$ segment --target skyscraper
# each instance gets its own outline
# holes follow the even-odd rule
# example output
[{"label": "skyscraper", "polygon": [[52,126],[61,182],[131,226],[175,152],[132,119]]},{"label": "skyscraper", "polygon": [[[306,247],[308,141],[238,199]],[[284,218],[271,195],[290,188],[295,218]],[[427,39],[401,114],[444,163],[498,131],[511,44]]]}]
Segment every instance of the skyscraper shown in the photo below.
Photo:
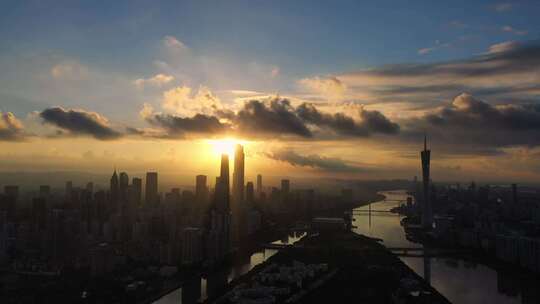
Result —
[{"label": "skyscraper", "polygon": [[48,197],[50,195],[51,191],[51,189],[49,185],[41,185],[39,189],[39,193],[40,197]]},{"label": "skyscraper", "polygon": [[201,216],[203,213],[205,215],[209,208],[208,202],[209,204],[209,193],[207,183],[207,176],[203,175],[197,175],[196,178],[196,188],[195,192],[196,208]]},{"label": "skyscraper", "polygon": [[233,176],[233,197],[234,201],[239,203],[240,205],[243,200],[244,196],[244,159],[245,157],[243,147],[242,145],[238,144],[235,149],[234,171]]},{"label": "skyscraper", "polygon": [[140,178],[133,178],[132,181],[132,188],[134,201],[137,206],[138,206],[141,204],[142,194],[142,179]]},{"label": "skyscraper", "polygon": [[110,180],[110,192],[111,202],[115,203],[118,201],[119,197],[119,181],[118,176],[116,172],[116,170],[114,170],[114,172]]},{"label": "skyscraper", "polygon": [[430,150],[427,149],[427,138],[425,135],[424,140],[424,150],[420,152],[421,156],[422,166],[423,188],[424,195],[423,199],[422,214],[422,226],[426,229],[432,229],[432,209],[430,197],[429,193],[431,188],[429,187],[430,181]]},{"label": "skyscraper", "polygon": [[253,182],[248,182],[246,185],[246,203],[250,204],[250,205],[254,203],[254,187]]},{"label": "skyscraper", "polygon": [[127,173],[125,172],[121,172],[119,176],[119,197],[122,202],[126,202],[128,199],[128,194],[129,178]]},{"label": "skyscraper", "polygon": [[205,197],[207,194],[208,189],[207,186],[207,176],[203,175],[197,175],[196,178],[196,197],[198,201]]},{"label": "skyscraper", "polygon": [[71,197],[73,186],[73,185],[72,181],[67,181],[65,187],[65,194],[66,198],[70,199]]},{"label": "skyscraper", "polygon": [[287,179],[282,179],[281,182],[281,192],[283,196],[287,195],[290,191],[290,181]]},{"label": "skyscraper", "polygon": [[262,191],[262,176],[263,175],[259,174],[257,176],[257,186],[256,190],[257,198],[259,198],[260,199]]},{"label": "skyscraper", "polygon": [[221,212],[230,212],[230,199],[229,168],[229,159],[227,154],[223,154],[221,157],[221,166],[220,175],[218,179],[216,179],[216,184],[214,197],[216,209]]},{"label": "skyscraper", "polygon": [[231,228],[231,216],[229,204],[229,162],[228,155],[223,154],[221,158],[221,167],[220,176],[216,179],[216,183],[214,197],[214,207],[210,214],[210,221],[207,250],[207,256],[211,259],[216,260],[220,260],[230,253]]},{"label": "skyscraper", "polygon": [[243,223],[245,223],[246,212],[244,204],[244,193],[245,189],[244,180],[244,160],[245,156],[244,153],[243,146],[238,144],[235,149],[234,169],[233,176],[233,188],[231,205],[232,221],[232,226],[233,238],[235,241],[240,239],[243,235],[244,230],[245,231]]},{"label": "skyscraper", "polygon": [[146,205],[151,206],[157,204],[158,200],[158,176],[157,172],[147,172],[146,176],[146,180],[145,199]]}]

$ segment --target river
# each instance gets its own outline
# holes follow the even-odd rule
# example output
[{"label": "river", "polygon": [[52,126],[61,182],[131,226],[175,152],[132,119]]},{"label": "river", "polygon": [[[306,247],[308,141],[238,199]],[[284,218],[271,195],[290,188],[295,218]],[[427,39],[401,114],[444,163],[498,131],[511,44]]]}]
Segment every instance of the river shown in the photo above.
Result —
[{"label": "river", "polygon": [[[489,303],[493,304],[512,303],[540,303],[540,280],[534,277],[518,271],[511,272],[507,271],[502,272],[488,266],[457,258],[419,258],[404,257],[400,259],[416,272],[427,280],[441,293],[453,303]],[[423,247],[419,245],[408,241],[400,224],[402,217],[392,213],[381,213],[373,212],[374,210],[387,211],[397,206],[398,202],[407,199],[406,191],[392,191],[380,193],[386,196],[386,200],[371,204],[372,213],[370,219],[368,211],[370,207],[366,206],[355,209],[354,216],[355,232],[377,238],[383,239],[383,244],[388,247]]]},{"label": "river", "polygon": [[[533,277],[519,272],[502,272],[488,266],[457,258],[419,258],[403,257],[400,259],[416,272],[430,282],[437,290],[454,303],[488,303],[493,304],[540,303],[540,281]],[[401,216],[390,213],[376,211],[387,211],[396,206],[407,198],[406,191],[399,191],[381,192],[387,199],[371,204],[372,213],[370,218],[368,211],[370,206],[365,206],[354,209],[354,232],[381,239],[386,247],[422,247],[422,245],[413,243],[406,239],[403,229],[400,225]],[[198,299],[205,299],[235,278],[244,274],[276,253],[274,249],[262,249],[240,257],[234,261],[232,266],[206,277],[198,277],[186,282],[183,287],[168,294],[154,303],[163,304],[195,303]],[[287,235],[277,243],[293,243],[301,238],[303,234]]]},{"label": "river", "polygon": [[[261,248],[253,252],[238,256],[233,260],[232,265],[205,277],[200,276],[193,278],[188,281],[184,282],[183,287],[177,289],[154,302],[156,304],[188,304],[195,303],[199,300],[203,300],[214,293],[219,291],[228,283],[234,279],[248,272],[254,267],[278,252],[276,249],[263,249]],[[293,233],[285,236],[280,240],[274,241],[275,244],[291,244],[301,239],[306,233]]]}]

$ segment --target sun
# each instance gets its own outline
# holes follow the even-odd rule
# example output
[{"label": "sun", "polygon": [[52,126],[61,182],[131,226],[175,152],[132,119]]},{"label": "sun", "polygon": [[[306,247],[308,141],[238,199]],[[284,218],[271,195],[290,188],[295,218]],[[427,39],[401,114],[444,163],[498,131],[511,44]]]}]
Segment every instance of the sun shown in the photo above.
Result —
[{"label": "sun", "polygon": [[226,138],[222,139],[210,140],[208,141],[214,150],[212,151],[218,155],[226,154],[230,157],[228,158],[232,158],[234,157],[235,147],[238,143],[239,144],[245,145],[245,141],[240,140],[235,138]]}]

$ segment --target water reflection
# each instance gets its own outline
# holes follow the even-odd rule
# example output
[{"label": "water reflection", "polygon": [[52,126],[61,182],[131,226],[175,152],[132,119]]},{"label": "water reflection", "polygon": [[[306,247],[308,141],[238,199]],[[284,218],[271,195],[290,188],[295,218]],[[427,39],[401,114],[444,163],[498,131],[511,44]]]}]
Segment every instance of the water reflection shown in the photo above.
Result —
[{"label": "water reflection", "polygon": [[[417,273],[427,280],[453,303],[540,303],[540,292],[538,288],[540,281],[529,275],[525,275],[517,271],[500,271],[484,265],[461,259],[449,258],[425,258],[403,257],[402,260]],[[353,213],[355,221],[355,232],[382,239],[384,244],[389,247],[421,247],[421,245],[413,243],[407,240],[400,224],[401,217],[392,214],[372,212],[369,216],[369,205],[356,209]],[[372,211],[379,210],[388,210],[396,206],[398,201],[406,199],[407,194],[403,191],[393,191],[389,193],[385,193],[387,200],[371,204]],[[424,248],[425,253],[430,248]]]},{"label": "water reflection", "polygon": [[[262,263],[273,255],[279,250],[271,249],[259,249],[255,251],[237,255],[233,261],[232,266],[224,268],[202,277],[196,277],[185,282],[182,287],[166,295],[155,302],[159,304],[187,304],[196,303],[200,300],[204,300],[217,294],[230,282],[234,279],[248,272],[257,265]],[[272,242],[278,244],[291,244],[301,239],[306,233],[295,232],[284,236],[282,239]]]}]

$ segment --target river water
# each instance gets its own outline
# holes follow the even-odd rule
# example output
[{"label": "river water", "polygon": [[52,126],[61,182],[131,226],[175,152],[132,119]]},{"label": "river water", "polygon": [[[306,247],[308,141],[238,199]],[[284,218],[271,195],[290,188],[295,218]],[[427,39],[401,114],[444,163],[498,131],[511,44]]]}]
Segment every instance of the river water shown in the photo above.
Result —
[{"label": "river water", "polygon": [[[403,257],[400,259],[416,272],[427,280],[441,293],[453,303],[540,303],[540,281],[533,277],[517,271],[500,271],[488,266],[457,258],[419,258]],[[423,247],[419,245],[408,241],[400,224],[402,217],[392,213],[384,213],[375,211],[387,211],[397,206],[398,202],[406,200],[407,196],[406,191],[392,191],[380,193],[386,196],[386,200],[371,204],[371,219],[368,212],[369,206],[356,208],[353,216],[355,220],[355,232],[369,236],[383,239],[383,244],[388,247]]]},{"label": "river water", "polygon": [[[195,303],[199,300],[203,300],[214,293],[219,291],[228,283],[234,279],[248,272],[257,265],[261,263],[279,251],[275,249],[261,249],[234,258],[232,266],[228,267],[204,277],[200,276],[192,279],[184,283],[183,287],[177,289],[154,302],[157,304],[188,304]],[[280,240],[273,242],[275,244],[291,244],[301,239],[306,233],[294,233],[286,235]]]},{"label": "river water", "polygon": [[[421,276],[430,281],[433,286],[453,303],[488,303],[493,304],[540,303],[540,281],[533,277],[519,272],[499,271],[488,266],[457,258],[421,258],[403,257],[400,259]],[[354,225],[354,232],[381,239],[386,247],[422,247],[422,245],[413,243],[406,239],[403,229],[400,225],[401,215],[376,211],[387,211],[406,200],[407,196],[406,191],[397,191],[381,192],[387,199],[371,204],[371,217],[369,213],[369,206],[360,207],[353,210]],[[154,303],[162,304],[185,304],[194,303],[200,299],[205,299],[235,278],[244,274],[276,253],[275,249],[262,249],[237,258],[232,266],[208,276],[195,278],[185,283],[183,287],[168,294]],[[293,243],[301,238],[303,234],[287,235],[276,243]]]}]

